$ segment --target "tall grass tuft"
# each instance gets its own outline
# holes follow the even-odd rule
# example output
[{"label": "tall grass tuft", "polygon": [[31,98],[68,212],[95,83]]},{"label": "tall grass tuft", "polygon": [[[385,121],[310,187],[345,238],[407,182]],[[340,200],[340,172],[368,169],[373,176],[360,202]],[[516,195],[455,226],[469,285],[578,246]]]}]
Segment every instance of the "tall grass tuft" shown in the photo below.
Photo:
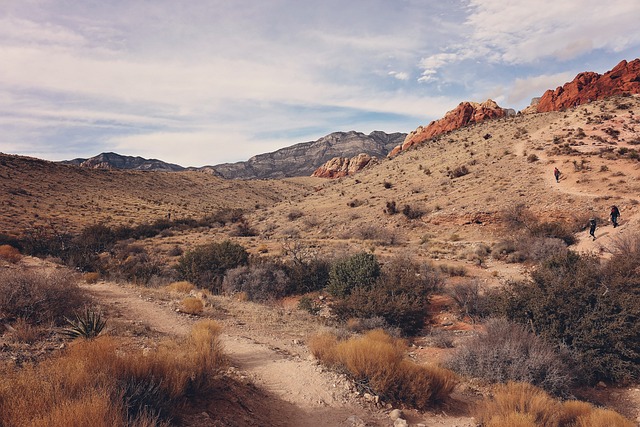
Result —
[{"label": "tall grass tuft", "polygon": [[405,359],[406,345],[403,340],[392,337],[381,330],[372,330],[362,336],[340,341],[334,334],[324,333],[312,337],[309,344],[312,354],[326,365],[346,373],[353,380],[360,391],[377,395],[388,401],[406,404],[419,409],[425,409],[447,398],[453,390],[457,382],[455,374],[445,369],[426,365],[419,365]]},{"label": "tall grass tuft", "polygon": [[147,354],[140,351],[125,351],[121,341],[108,336],[74,342],[69,349],[59,356],[36,365],[27,365],[20,369],[4,368],[1,373],[3,380],[0,384],[0,426],[56,426],[88,425],[100,427],[108,427],[125,425],[139,427],[167,425],[182,402],[201,392],[208,390],[224,363],[224,356],[218,338],[221,329],[215,322],[207,321],[195,325],[190,336],[182,342],[169,342],[161,344],[157,351]]}]

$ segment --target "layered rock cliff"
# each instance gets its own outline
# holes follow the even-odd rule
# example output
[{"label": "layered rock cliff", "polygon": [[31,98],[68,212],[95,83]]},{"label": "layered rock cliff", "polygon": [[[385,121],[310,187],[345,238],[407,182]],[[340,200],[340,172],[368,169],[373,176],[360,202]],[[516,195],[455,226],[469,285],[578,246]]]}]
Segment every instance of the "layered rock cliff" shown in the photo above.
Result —
[{"label": "layered rock cliff", "polygon": [[391,149],[403,141],[407,134],[401,133],[388,134],[380,131],[375,131],[368,135],[359,132],[351,131],[349,132],[336,132],[314,141],[297,144],[269,153],[257,155],[244,162],[220,164],[213,167],[223,178],[234,179],[278,178],[300,176],[309,176],[314,173],[316,169],[328,161],[337,157],[349,158],[362,154],[366,154],[372,157],[385,157]]},{"label": "layered rock cliff", "polygon": [[579,74],[571,81],[553,90],[547,90],[539,100],[536,107],[537,112],[557,111],[615,95],[626,94],[640,94],[640,59],[636,59],[630,62],[623,60],[611,70],[602,75],[594,72],[584,72]]},{"label": "layered rock cliff", "polygon": [[177,171],[182,171],[186,169],[181,166],[164,162],[156,159],[147,159],[140,157],[126,156],[110,152],[108,153],[102,153],[96,156],[89,158],[77,158],[72,160],[59,162],[62,164],[74,165],[86,168],[95,169],[108,169],[112,170],[116,169],[148,171],[166,171],[170,172]]},{"label": "layered rock cliff", "polygon": [[363,153],[351,158],[341,157],[336,157],[330,160],[316,170],[312,175],[313,177],[330,178],[338,178],[355,174],[369,165],[378,163],[378,158]]},{"label": "layered rock cliff", "polygon": [[431,122],[428,126],[424,127],[420,126],[409,134],[402,143],[394,148],[388,156],[392,157],[412,146],[419,144],[436,136],[459,128],[465,126],[486,120],[504,117],[508,115],[510,111],[499,107],[497,103],[490,99],[482,103],[468,102],[462,102],[453,110],[447,112],[443,118]]}]

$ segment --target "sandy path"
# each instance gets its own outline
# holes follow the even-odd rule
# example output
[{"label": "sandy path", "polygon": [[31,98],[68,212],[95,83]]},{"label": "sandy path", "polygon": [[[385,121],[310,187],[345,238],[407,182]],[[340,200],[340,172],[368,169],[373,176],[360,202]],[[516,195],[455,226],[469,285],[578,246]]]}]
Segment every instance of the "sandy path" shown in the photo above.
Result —
[{"label": "sandy path", "polygon": [[[262,343],[245,330],[241,332],[226,328],[221,338],[232,367],[241,376],[248,379],[267,394],[276,398],[272,404],[280,407],[271,408],[275,416],[274,425],[287,426],[352,426],[353,422],[347,420],[353,416],[366,421],[368,426],[382,426],[380,413],[371,413],[353,401],[347,384],[334,374],[324,370],[312,360],[280,351],[267,344]],[[111,282],[101,282],[91,285],[80,285],[96,299],[112,308],[123,321],[140,322],[152,330],[168,336],[183,336],[188,334],[195,320],[189,317],[176,312],[167,304],[142,295],[133,287],[123,287]]]}]

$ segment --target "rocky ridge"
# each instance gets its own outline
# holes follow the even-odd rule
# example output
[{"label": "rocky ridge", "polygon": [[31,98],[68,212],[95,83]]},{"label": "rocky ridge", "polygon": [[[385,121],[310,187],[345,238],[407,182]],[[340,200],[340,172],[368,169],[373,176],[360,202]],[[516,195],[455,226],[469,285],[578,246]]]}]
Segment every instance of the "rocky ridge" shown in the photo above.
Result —
[{"label": "rocky ridge", "polygon": [[465,126],[481,122],[488,119],[502,118],[508,115],[515,114],[515,111],[506,109],[499,107],[497,103],[490,99],[482,103],[470,102],[462,102],[454,109],[447,112],[443,118],[433,121],[426,127],[421,126],[407,135],[403,143],[392,149],[388,157],[392,157],[405,150],[415,145],[419,144],[436,136]]},{"label": "rocky ridge", "polygon": [[169,172],[184,171],[184,167],[178,165],[165,162],[155,159],[147,159],[137,156],[137,157],[121,155],[113,152],[108,152],[89,158],[78,158],[68,161],[62,161],[58,163],[69,165],[73,165],[85,168],[94,169],[102,169],[113,170],[117,169],[128,170],[153,171],[165,171]]},{"label": "rocky ridge", "polygon": [[571,81],[553,90],[547,90],[536,104],[536,112],[542,112],[557,111],[615,95],[640,93],[640,59],[636,59],[630,62],[623,60],[611,70],[602,75],[594,72],[584,72],[579,74]]},{"label": "rocky ridge", "polygon": [[378,158],[362,153],[351,158],[341,157],[336,157],[328,161],[314,172],[311,176],[323,178],[338,178],[354,174],[370,165],[378,163]]},{"label": "rocky ridge", "polygon": [[363,154],[373,157],[385,157],[392,148],[404,140],[406,133],[394,133],[388,134],[381,131],[374,131],[368,135],[358,132],[350,131],[332,133],[315,141],[301,143],[269,153],[257,155],[244,162],[220,164],[213,167],[220,176],[229,179],[275,179],[299,176],[310,176],[323,164],[337,157],[349,158]]}]

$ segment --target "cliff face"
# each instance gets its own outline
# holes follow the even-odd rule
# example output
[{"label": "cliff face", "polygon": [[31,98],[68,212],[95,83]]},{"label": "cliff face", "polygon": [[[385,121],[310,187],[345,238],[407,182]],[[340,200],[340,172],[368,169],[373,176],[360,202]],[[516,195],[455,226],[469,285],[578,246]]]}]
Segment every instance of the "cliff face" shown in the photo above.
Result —
[{"label": "cliff face", "polygon": [[114,170],[118,169],[127,170],[156,171],[181,171],[186,169],[178,165],[168,163],[155,159],[145,159],[141,157],[126,156],[115,153],[102,153],[98,155],[87,159],[79,158],[73,160],[60,162],[61,164],[74,165],[86,168],[95,169],[107,169]]},{"label": "cliff face", "polygon": [[351,158],[340,157],[336,157],[330,160],[316,170],[312,175],[313,177],[330,178],[338,178],[354,174],[370,165],[378,162],[378,158],[363,153]]},{"label": "cliff face", "polygon": [[396,146],[388,156],[394,156],[400,152],[405,150],[412,146],[419,144],[438,135],[457,129],[464,126],[480,122],[488,119],[492,119],[504,117],[508,115],[508,111],[500,107],[493,101],[489,99],[483,103],[465,102],[460,103],[454,110],[447,112],[443,118],[432,122],[426,127],[421,126],[407,136],[401,145]]},{"label": "cliff face", "polygon": [[537,112],[557,111],[604,98],[625,93],[634,94],[640,93],[640,59],[636,59],[630,62],[623,60],[611,70],[602,75],[594,72],[584,72],[577,75],[573,80],[554,90],[547,90],[537,104]]},{"label": "cliff face", "polygon": [[388,134],[380,131],[375,131],[368,135],[359,132],[351,131],[349,132],[335,132],[315,141],[302,143],[281,149],[271,153],[257,155],[244,162],[220,164],[213,167],[220,176],[230,179],[246,179],[279,178],[298,176],[310,176],[322,165],[335,157],[349,158],[361,154],[365,154],[372,157],[385,157],[393,147],[402,142],[407,134],[401,133]]}]

